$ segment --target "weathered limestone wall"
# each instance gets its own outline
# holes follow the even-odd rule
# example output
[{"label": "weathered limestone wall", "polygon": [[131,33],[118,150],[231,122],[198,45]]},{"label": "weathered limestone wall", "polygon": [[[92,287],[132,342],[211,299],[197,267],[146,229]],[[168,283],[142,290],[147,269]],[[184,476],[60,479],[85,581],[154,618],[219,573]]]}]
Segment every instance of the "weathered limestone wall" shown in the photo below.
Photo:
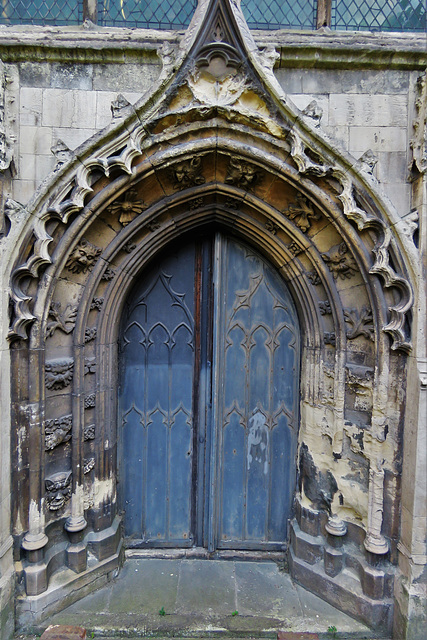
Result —
[{"label": "weathered limestone wall", "polygon": [[312,101],[316,102],[322,115],[318,112],[320,129],[328,135],[340,149],[347,151],[357,159],[370,149],[376,157],[378,161],[373,170],[373,174],[381,184],[385,192],[401,215],[405,215],[410,210],[410,186],[407,180],[409,157],[409,142],[411,135],[411,110],[414,103],[414,79],[418,76],[417,72],[394,70],[337,70],[277,69],[276,74],[283,88],[301,110],[306,109]]},{"label": "weathered limestone wall", "polygon": [[[51,48],[41,46],[39,29],[36,55],[30,48],[17,53],[2,32],[0,51],[4,61],[6,108],[6,136],[14,164],[3,173],[3,206],[7,217],[3,229],[13,225],[6,239],[0,238],[0,254],[6,266],[1,273],[0,341],[2,406],[0,452],[2,462],[0,494],[0,571],[1,639],[10,637],[13,583],[9,450],[11,429],[9,409],[9,346],[7,342],[9,281],[14,245],[19,241],[24,213],[19,207],[28,202],[51,171],[68,158],[68,149],[74,150],[119,115],[120,101],[111,108],[119,93],[132,105],[154,87],[160,74],[163,40],[156,35],[135,44],[137,36],[114,29],[108,37],[115,43],[106,55],[99,55],[108,39],[95,34],[78,32],[78,46],[74,51],[60,42],[60,31],[50,30],[46,36]],[[404,221],[398,232],[411,237],[417,227],[417,216],[426,216],[425,178],[409,183],[408,176],[413,157],[413,126],[417,115],[416,102],[419,97],[417,82],[422,73],[422,62],[412,63],[411,39],[407,37],[408,58],[405,63],[377,66],[375,51],[362,50],[363,65],[352,55],[335,65],[312,68],[309,55],[293,69],[289,60],[274,71],[283,89],[299,109],[306,110],[306,118],[328,136],[340,153],[348,153],[357,159],[363,156],[362,165],[378,180],[379,186]],[[426,371],[420,363],[425,356],[422,315],[423,290],[416,292],[420,315],[414,324],[417,337],[408,376],[414,402],[409,399],[406,420],[403,465],[402,522],[399,526],[399,513],[387,527],[394,532],[404,529],[399,547],[401,574],[398,591],[401,616],[398,621],[400,638],[418,638],[417,632],[407,633],[405,619],[413,614],[420,629],[419,597],[422,592],[422,567],[425,560],[425,514],[423,484],[425,437],[420,433],[425,405],[418,389]],[[366,525],[368,514],[367,493],[349,478],[346,464],[338,462],[334,468],[346,506],[342,509],[337,492],[333,509],[348,521]],[[319,418],[308,405],[303,410],[303,431],[319,469],[327,471],[331,436],[319,439]],[[398,420],[404,393],[390,388],[390,413],[395,417],[390,427],[396,445],[403,422]],[[344,50],[347,46],[346,37],[337,35],[335,45]],[[298,35],[291,43],[289,33],[285,38],[287,47],[298,46]],[[25,523],[14,523],[18,535],[26,530]],[[400,492],[399,483],[389,486],[389,492]],[[387,470],[395,463],[391,449]],[[357,450],[358,443],[350,439],[351,447]],[[396,45],[390,37],[389,50]],[[14,201],[5,205],[7,197]],[[65,35],[72,41],[69,30]],[[173,44],[176,35],[169,37]]]}]

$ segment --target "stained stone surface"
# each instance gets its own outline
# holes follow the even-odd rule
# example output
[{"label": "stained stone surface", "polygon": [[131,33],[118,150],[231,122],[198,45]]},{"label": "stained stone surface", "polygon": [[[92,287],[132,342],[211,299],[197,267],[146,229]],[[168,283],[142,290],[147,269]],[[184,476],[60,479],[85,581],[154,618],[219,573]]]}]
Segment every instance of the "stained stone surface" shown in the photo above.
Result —
[{"label": "stained stone surface", "polygon": [[[280,570],[274,562],[190,559],[144,559],[127,559],[119,576],[107,586],[88,596],[48,620],[33,631],[40,633],[50,624],[79,625],[86,628],[88,639],[93,632],[97,638],[124,636],[132,637],[151,636],[186,637],[229,636],[276,638],[278,630],[318,633],[320,638],[327,638],[327,627],[335,625],[341,639],[371,639],[380,637],[361,624],[294,583],[288,574]],[[18,636],[29,640],[30,636]]]}]

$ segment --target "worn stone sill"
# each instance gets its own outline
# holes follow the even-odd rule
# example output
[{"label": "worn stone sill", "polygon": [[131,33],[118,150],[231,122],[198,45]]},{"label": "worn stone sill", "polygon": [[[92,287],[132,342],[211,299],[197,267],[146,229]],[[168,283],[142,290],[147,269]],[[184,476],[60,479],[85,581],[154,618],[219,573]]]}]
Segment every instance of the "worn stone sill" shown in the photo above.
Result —
[{"label": "worn stone sill", "polygon": [[[350,66],[362,68],[423,69],[427,66],[427,33],[381,33],[334,31],[323,28],[317,31],[279,30],[275,31],[252,31],[259,47],[272,43],[282,52],[276,67],[343,68]],[[79,26],[67,27],[15,25],[11,26],[0,25],[0,58],[5,62],[36,61],[99,62],[125,62],[131,59],[154,58],[159,62],[156,52],[164,41],[178,44],[183,35],[184,31],[121,28],[117,27]]]}]

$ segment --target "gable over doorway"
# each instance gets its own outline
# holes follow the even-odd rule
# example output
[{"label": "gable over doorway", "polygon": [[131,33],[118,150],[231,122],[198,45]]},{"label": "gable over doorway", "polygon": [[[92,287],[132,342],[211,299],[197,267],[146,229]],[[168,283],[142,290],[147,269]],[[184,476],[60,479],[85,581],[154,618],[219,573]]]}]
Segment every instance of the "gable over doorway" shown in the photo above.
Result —
[{"label": "gable over doorway", "polygon": [[216,232],[214,237],[196,240],[169,252],[145,273],[129,296],[122,321],[119,437],[121,444],[121,468],[119,482],[128,546],[175,547],[203,546],[211,551],[218,549],[282,550],[285,545],[295,483],[300,348],[298,319],[292,299],[284,282],[267,262],[247,247]]}]

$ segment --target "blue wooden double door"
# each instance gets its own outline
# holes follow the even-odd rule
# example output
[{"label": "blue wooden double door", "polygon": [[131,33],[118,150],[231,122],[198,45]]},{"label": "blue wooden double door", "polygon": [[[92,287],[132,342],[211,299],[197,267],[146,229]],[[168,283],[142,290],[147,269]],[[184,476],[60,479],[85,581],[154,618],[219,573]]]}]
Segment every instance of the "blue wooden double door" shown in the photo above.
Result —
[{"label": "blue wooden double door", "polygon": [[298,412],[300,339],[297,314],[290,294],[283,280],[267,261],[250,248],[232,239],[217,233],[170,249],[139,278],[125,305],[120,334],[119,433],[119,493],[125,516],[125,531],[128,546],[173,547],[201,546],[210,549],[280,550],[284,548],[295,483]]}]

